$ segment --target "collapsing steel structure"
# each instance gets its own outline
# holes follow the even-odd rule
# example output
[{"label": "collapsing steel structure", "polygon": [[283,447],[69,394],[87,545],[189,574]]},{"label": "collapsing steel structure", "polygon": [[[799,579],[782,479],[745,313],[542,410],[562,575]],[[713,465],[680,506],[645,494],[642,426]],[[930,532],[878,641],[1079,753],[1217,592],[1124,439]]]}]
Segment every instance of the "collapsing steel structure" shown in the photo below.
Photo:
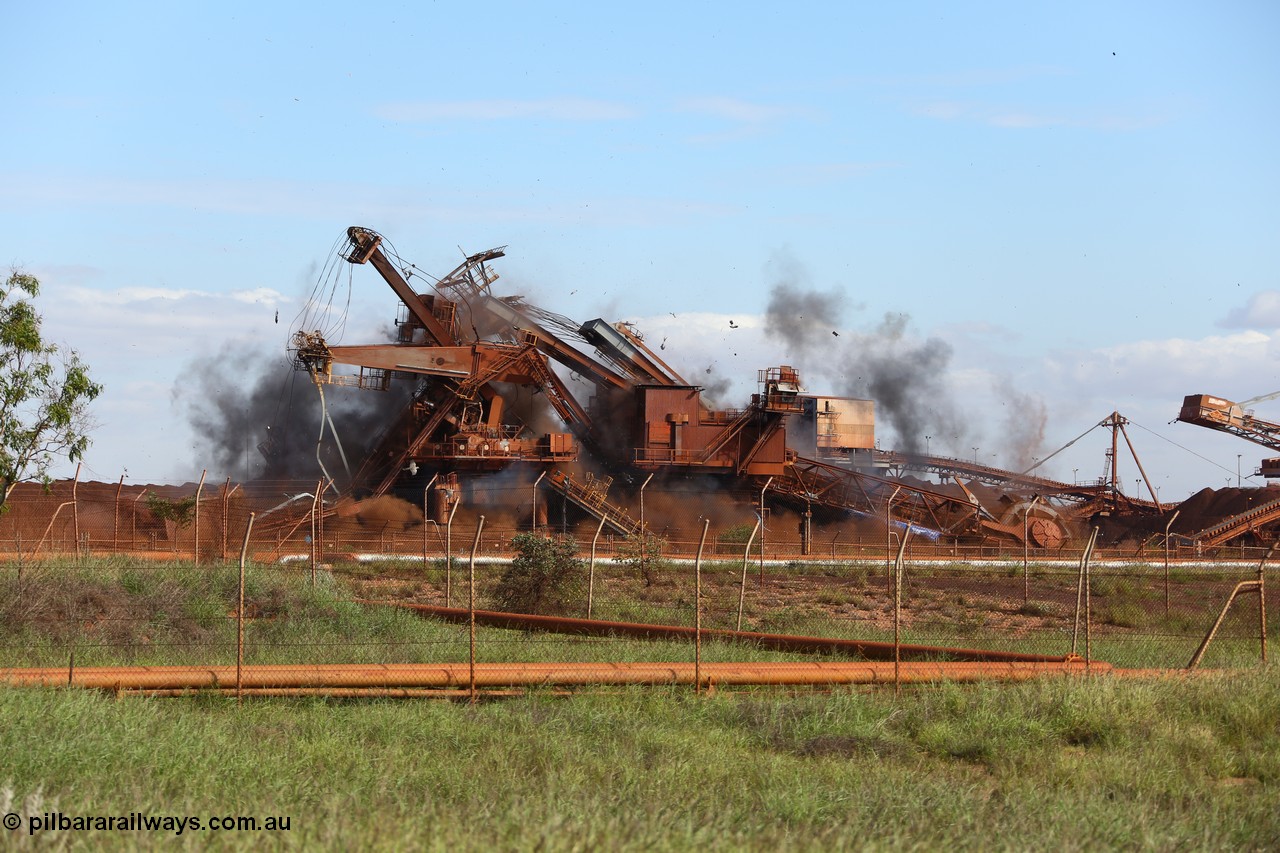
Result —
[{"label": "collapsing steel structure", "polygon": [[[411,401],[387,426],[379,447],[365,458],[348,485],[357,494],[432,491],[428,514],[442,523],[472,481],[514,469],[534,484],[533,519],[537,520],[536,485],[555,491],[584,514],[624,536],[644,531],[643,486],[655,477],[695,491],[704,488],[731,495],[760,512],[780,504],[800,516],[802,545],[810,539],[810,518],[862,517],[904,526],[928,536],[1025,542],[1031,547],[1057,548],[1078,534],[1076,520],[1091,513],[1114,510],[1123,499],[1126,511],[1161,512],[1160,504],[1124,498],[1103,483],[1080,485],[995,469],[950,458],[883,452],[875,447],[873,402],[806,394],[796,369],[784,365],[761,369],[749,404],[738,410],[715,410],[703,399],[701,386],[688,382],[645,343],[643,335],[630,324],[598,318],[581,323],[532,305],[521,297],[495,295],[493,262],[505,255],[502,247],[471,255],[420,294],[409,282],[418,268],[396,263],[384,250],[383,236],[367,228],[351,227],[341,257],[352,265],[372,265],[400,299],[394,342],[347,346],[331,345],[318,331],[299,330],[290,346],[294,364],[320,385],[348,385],[385,390],[396,375],[419,380]],[[915,471],[939,476],[937,484],[910,475]],[[560,423],[548,426],[544,408],[552,410]],[[1124,427],[1118,413],[1111,429]]]}]

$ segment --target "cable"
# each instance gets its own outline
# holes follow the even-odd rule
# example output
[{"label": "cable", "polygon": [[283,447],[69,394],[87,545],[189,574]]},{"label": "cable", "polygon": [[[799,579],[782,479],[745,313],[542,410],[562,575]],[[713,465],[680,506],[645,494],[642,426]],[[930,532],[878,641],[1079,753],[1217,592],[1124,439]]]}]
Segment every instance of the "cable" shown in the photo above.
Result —
[{"label": "cable", "polygon": [[[332,426],[332,422],[328,418],[327,408],[322,386],[312,369],[312,378],[320,396],[321,406],[320,432],[317,440],[316,451],[316,459],[323,474],[332,484],[333,478],[327,470],[321,457],[321,452],[326,420]],[[335,442],[338,446],[341,457],[345,468],[347,464],[345,456],[341,450],[341,445],[337,438],[335,429]],[[347,470],[348,479],[350,479],[349,466]]]},{"label": "cable", "polygon": [[[1132,424],[1154,436],[1161,439],[1186,452],[1212,465],[1229,474],[1232,473],[1230,469],[1179,444],[1166,437],[1159,434],[1134,421],[1130,420]],[[1249,475],[1246,479],[1253,479],[1253,475]]]},{"label": "cable", "polygon": [[346,284],[346,295],[341,310],[335,310],[335,301],[339,301],[339,289],[342,284],[342,263],[345,259],[341,252],[341,248],[346,235],[335,240],[317,279],[294,319],[295,330],[320,331],[323,337],[335,341],[340,340],[344,332],[352,298],[352,277],[349,269]]},{"label": "cable", "polygon": [[1092,426],[1087,430],[1061,447],[1039,461],[1029,468],[1024,471],[1020,472],[1020,476],[1024,476],[1039,467],[1043,465],[1050,459],[1065,450],[1097,428],[1102,425],[1100,423]]}]

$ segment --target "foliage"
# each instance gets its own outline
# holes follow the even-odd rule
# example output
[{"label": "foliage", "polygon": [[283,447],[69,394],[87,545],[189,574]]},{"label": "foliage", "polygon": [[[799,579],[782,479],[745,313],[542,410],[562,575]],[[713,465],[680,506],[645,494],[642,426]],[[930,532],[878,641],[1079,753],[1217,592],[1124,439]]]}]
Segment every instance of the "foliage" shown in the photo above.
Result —
[{"label": "foliage", "polygon": [[14,270],[0,289],[0,379],[0,510],[4,507],[15,485],[26,479],[39,479],[48,484],[48,470],[56,456],[66,455],[72,462],[81,458],[89,445],[88,433],[92,427],[86,407],[101,393],[101,387],[90,379],[87,368],[73,350],[65,352],[42,339],[42,319],[30,298],[39,294],[39,281],[33,276]]},{"label": "foliage", "polygon": [[577,607],[585,607],[586,596],[585,591],[586,570],[583,562],[575,557],[576,543],[571,539],[556,540],[529,533],[519,533],[512,538],[512,545],[517,554],[503,574],[494,592],[495,602],[499,608],[511,612],[562,615]]},{"label": "foliage", "polygon": [[723,545],[739,544],[744,545],[754,537],[757,525],[744,523],[731,526],[727,528],[718,535],[716,540],[718,544]]},{"label": "foliage", "polygon": [[[143,805],[175,813],[220,814],[246,802],[246,814],[292,816],[291,833],[185,832],[177,845],[221,849],[261,846],[318,850],[368,849],[729,850],[1272,850],[1279,835],[1280,731],[1274,723],[1280,685],[1272,672],[1254,671],[1185,679],[1063,679],[1015,684],[921,686],[895,696],[892,689],[812,693],[721,691],[711,697],[654,688],[584,693],[568,701],[541,696],[478,704],[387,701],[249,700],[200,695],[160,701],[65,689],[0,689],[0,718],[21,722],[0,727],[0,809],[28,818],[45,812],[127,814]],[[9,834],[13,848],[131,849],[162,846],[162,835],[96,831],[27,837]],[[432,760],[422,760],[424,731],[431,735]]]},{"label": "foliage", "polygon": [[646,586],[652,585],[655,574],[670,566],[670,562],[661,555],[667,543],[664,539],[650,534],[627,536],[619,546],[617,552],[613,558],[614,562],[636,571],[643,579]]},{"label": "foliage", "polygon": [[196,496],[192,495],[181,499],[169,500],[157,495],[153,490],[147,493],[146,503],[155,518],[173,522],[177,528],[182,529],[190,525],[194,519],[196,504]]}]

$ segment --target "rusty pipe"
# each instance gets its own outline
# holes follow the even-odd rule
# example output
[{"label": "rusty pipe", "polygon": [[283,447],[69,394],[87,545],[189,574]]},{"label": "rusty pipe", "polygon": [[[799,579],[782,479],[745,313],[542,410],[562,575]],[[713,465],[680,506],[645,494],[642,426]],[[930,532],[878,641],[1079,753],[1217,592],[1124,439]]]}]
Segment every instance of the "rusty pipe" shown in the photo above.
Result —
[{"label": "rusty pipe", "polygon": [[[340,698],[401,698],[470,699],[470,691],[453,689],[411,688],[260,688],[242,691],[246,697],[286,698],[309,697]],[[224,696],[235,696],[235,690],[226,688],[203,688],[198,690],[166,688],[162,689],[141,689],[127,691],[140,695],[164,698],[172,698],[213,693]],[[482,698],[514,698],[529,695],[524,688],[485,690],[478,695]],[[539,691],[539,695],[566,696],[575,695],[571,690]]]},{"label": "rusty pipe", "polygon": [[[473,694],[477,687],[607,685],[692,685],[696,678],[706,685],[797,685],[894,684],[895,675],[892,663],[879,662],[792,662],[702,663],[699,673],[692,662],[632,662],[476,663],[473,671],[467,663],[281,665],[256,665],[242,671],[242,690],[305,688],[377,689],[450,688]],[[79,667],[70,674],[66,667],[0,669],[0,683],[16,686],[71,686],[119,691],[134,690],[235,689],[235,666],[173,666]],[[897,677],[905,684],[939,681],[967,682],[991,680],[1018,681],[1053,675],[1084,674],[1083,662],[937,662],[918,661],[901,663]],[[1096,669],[1110,670],[1109,664],[1095,663]]]},{"label": "rusty pipe", "polygon": [[[476,625],[516,630],[651,639],[692,640],[694,631],[688,627],[512,613],[486,610],[474,610]],[[893,660],[895,644],[888,642],[711,629],[703,629],[703,639],[746,642],[761,648],[777,651],[856,655],[873,660]],[[1004,651],[908,644],[901,644],[901,654],[917,657],[948,657],[975,662],[1026,662],[1059,663],[1072,659],[1073,655],[1061,656],[1038,655]],[[360,604],[377,604],[402,608],[424,615],[460,624],[470,623],[471,610],[403,602],[359,600]]]},{"label": "rusty pipe", "polygon": [[[296,687],[292,688],[256,688],[243,691],[245,696],[253,697],[395,698],[424,698],[469,700],[471,691],[464,689],[440,688],[352,688],[326,687]],[[1095,673],[1115,678],[1138,679],[1185,679],[1213,675],[1212,671],[1204,670],[1124,668],[1101,668],[1094,662]],[[164,688],[160,689],[140,688],[127,691],[134,694],[156,697],[189,697],[196,694],[196,688]],[[491,688],[479,692],[478,696],[485,699],[518,698],[529,695],[525,687]],[[538,696],[569,697],[580,695],[580,691],[568,688],[548,689],[538,686]],[[223,696],[235,696],[235,689],[224,687],[197,688],[201,694],[216,693]],[[817,689],[830,688],[830,684],[809,685]]]}]

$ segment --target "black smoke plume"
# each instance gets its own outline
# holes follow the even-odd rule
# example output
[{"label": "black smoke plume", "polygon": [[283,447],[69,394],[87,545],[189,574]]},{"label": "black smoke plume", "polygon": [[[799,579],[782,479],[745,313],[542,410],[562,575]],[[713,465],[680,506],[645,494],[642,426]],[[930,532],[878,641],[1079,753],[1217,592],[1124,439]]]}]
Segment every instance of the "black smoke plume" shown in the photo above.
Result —
[{"label": "black smoke plume", "polygon": [[947,369],[952,352],[950,345],[935,336],[920,341],[907,335],[908,315],[889,313],[872,332],[853,334],[840,360],[842,392],[849,396],[871,398],[877,403],[877,420],[884,419],[897,435],[898,445],[895,449],[909,453],[923,453],[926,449],[925,434],[931,434],[953,441],[965,433],[947,385]]},{"label": "black smoke plume", "polygon": [[782,341],[798,359],[815,354],[818,347],[826,345],[832,337],[831,333],[840,327],[843,298],[838,291],[823,293],[805,289],[789,281],[781,281],[772,288],[765,314],[765,336]]},{"label": "black smoke plume", "polygon": [[[320,393],[307,373],[296,371],[286,358],[228,345],[215,358],[190,364],[184,374],[190,378],[174,390],[174,404],[183,409],[197,439],[195,450],[198,465],[240,479],[320,479],[326,469],[341,488],[348,485],[342,454],[347,458],[353,473],[376,446],[387,427],[398,419],[412,396],[413,383],[395,381],[386,392],[331,386],[325,386],[323,408]],[[320,440],[322,411],[333,421],[323,425],[324,439]]]},{"label": "black smoke plume", "polygon": [[909,316],[890,312],[872,331],[841,333],[841,320],[845,299],[839,291],[819,292],[795,282],[797,264],[785,262],[789,275],[772,287],[765,315],[765,336],[785,342],[802,372],[829,380],[845,396],[873,399],[877,405],[877,420],[888,424],[897,435],[898,451],[925,452],[924,435],[936,435],[959,445],[965,431],[947,389],[946,372],[951,356],[951,346],[935,336],[919,341],[908,334]]}]

